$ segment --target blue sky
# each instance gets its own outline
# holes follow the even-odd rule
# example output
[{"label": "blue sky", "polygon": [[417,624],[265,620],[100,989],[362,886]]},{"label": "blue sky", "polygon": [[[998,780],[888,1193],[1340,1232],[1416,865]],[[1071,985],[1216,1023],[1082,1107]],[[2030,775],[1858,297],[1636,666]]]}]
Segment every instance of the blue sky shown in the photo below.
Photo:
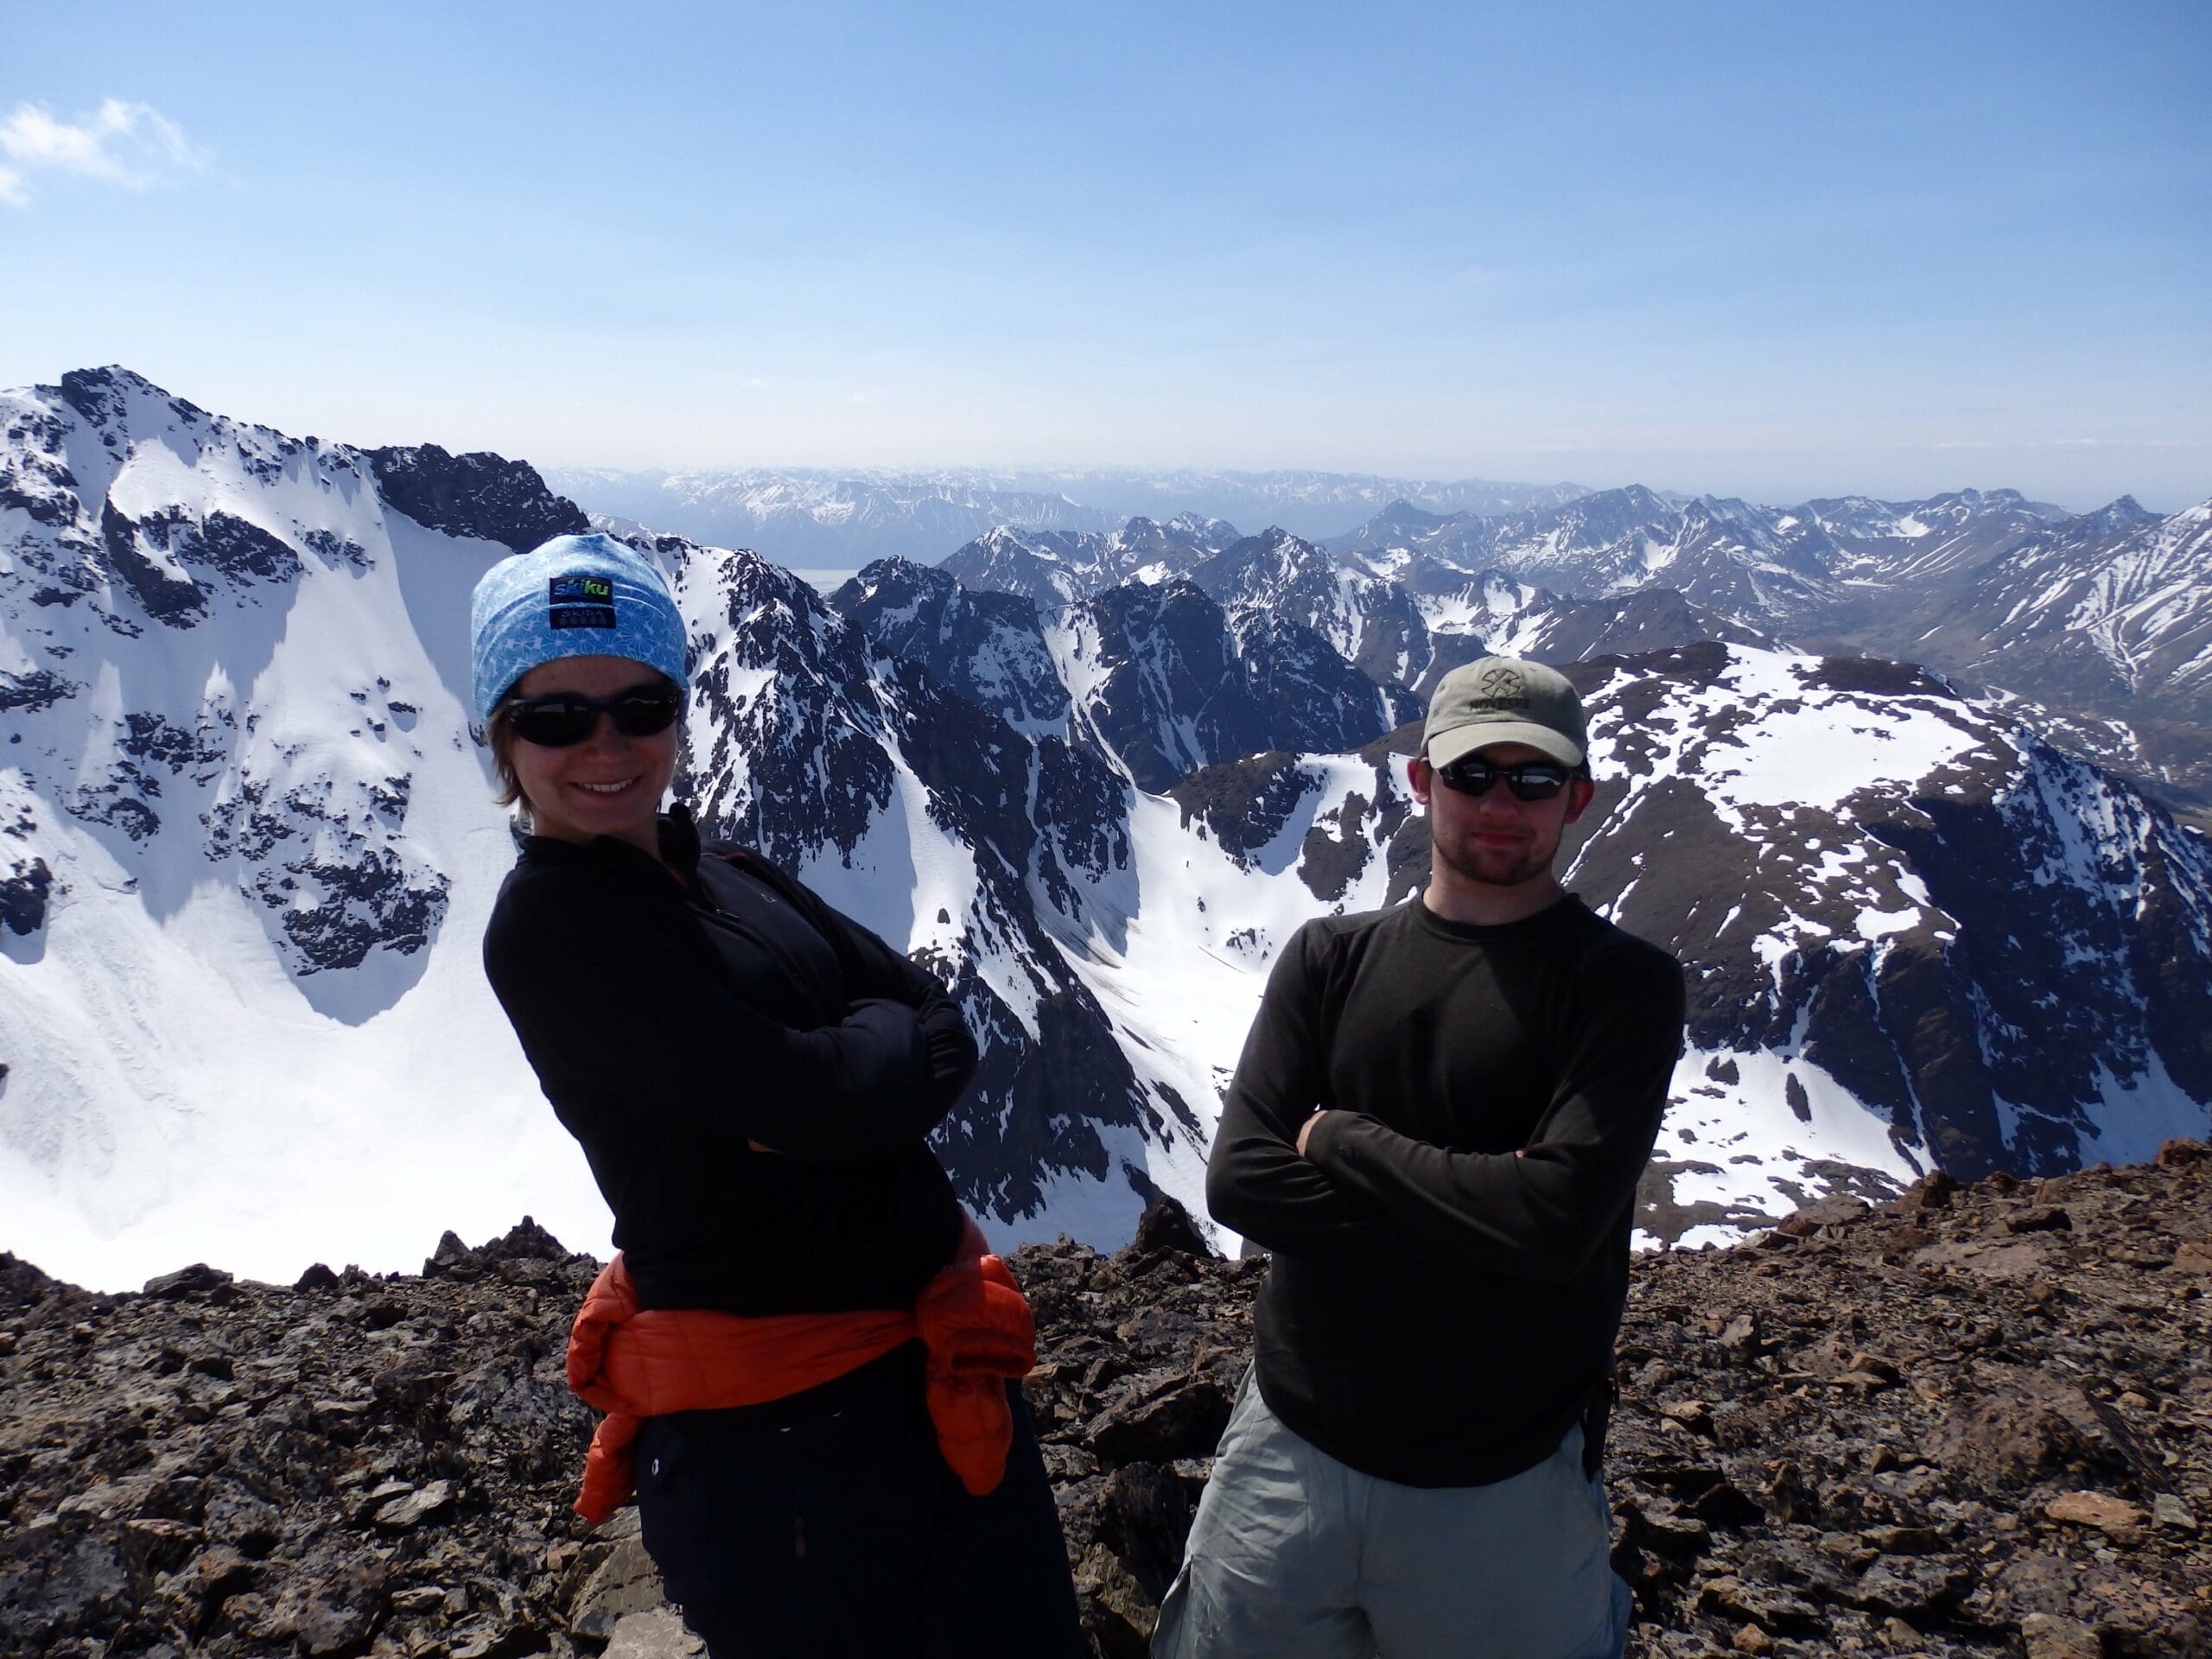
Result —
[{"label": "blue sky", "polygon": [[222,412],[331,438],[494,448],[548,464],[904,466],[962,463],[1300,467],[1655,486],[1782,499],[2004,485],[2084,507],[2126,491],[2168,511],[2212,493],[2212,6],[2174,3],[1827,4],[939,6],[46,5],[0,3],[0,385],[116,360]]}]

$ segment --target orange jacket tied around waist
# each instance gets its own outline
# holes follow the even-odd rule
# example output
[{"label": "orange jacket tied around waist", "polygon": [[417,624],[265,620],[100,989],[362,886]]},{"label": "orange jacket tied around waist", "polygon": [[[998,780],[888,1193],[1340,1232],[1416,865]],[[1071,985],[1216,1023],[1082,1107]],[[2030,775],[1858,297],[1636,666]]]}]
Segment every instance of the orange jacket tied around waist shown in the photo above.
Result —
[{"label": "orange jacket tied around waist", "polygon": [[763,1404],[821,1385],[918,1338],[926,1349],[926,1402],[943,1456],[971,1495],[982,1496],[1000,1484],[1012,1436],[1012,1415],[1004,1384],[1033,1369],[1035,1332],[1032,1312],[1001,1259],[988,1253],[972,1218],[963,1217],[963,1235],[954,1260],[928,1281],[912,1308],[751,1317],[702,1309],[641,1309],[620,1254],[598,1274],[572,1326],[565,1365],[571,1391],[605,1415],[592,1440],[575,1511],[595,1525],[632,1497],[634,1442],[645,1416]]}]

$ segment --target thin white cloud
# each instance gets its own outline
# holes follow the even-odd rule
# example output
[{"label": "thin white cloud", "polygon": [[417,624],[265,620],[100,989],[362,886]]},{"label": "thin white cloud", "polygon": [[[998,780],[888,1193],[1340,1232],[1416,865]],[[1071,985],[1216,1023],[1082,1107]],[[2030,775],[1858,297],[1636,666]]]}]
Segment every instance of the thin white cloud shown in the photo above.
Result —
[{"label": "thin white cloud", "polygon": [[22,207],[31,200],[30,179],[41,174],[88,178],[136,191],[207,168],[207,157],[188,141],[177,124],[145,103],[111,98],[75,122],[64,121],[40,105],[18,103],[0,123],[0,202]]}]

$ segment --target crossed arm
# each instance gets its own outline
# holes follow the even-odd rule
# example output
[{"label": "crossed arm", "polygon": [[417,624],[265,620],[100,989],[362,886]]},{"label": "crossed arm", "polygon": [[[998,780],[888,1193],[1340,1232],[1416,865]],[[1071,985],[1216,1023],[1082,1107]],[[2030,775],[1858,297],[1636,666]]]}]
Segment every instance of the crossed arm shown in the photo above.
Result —
[{"label": "crossed arm", "polygon": [[1306,929],[1277,965],[1228,1096],[1209,1173],[1208,1198],[1216,1217],[1271,1249],[1344,1262],[1424,1262],[1546,1281],[1564,1281],[1577,1274],[1613,1230],[1629,1204],[1656,1134],[1681,1035],[1682,988],[1680,976],[1656,957],[1626,954],[1592,969],[1550,1101],[1524,1146],[1510,1153],[1461,1153],[1404,1135],[1370,1116],[1335,1108],[1328,1095],[1319,1039],[1323,977],[1316,930]]},{"label": "crossed arm", "polygon": [[844,929],[859,964],[853,1000],[837,1023],[804,1031],[785,1026],[737,995],[711,960],[618,891],[601,903],[534,904],[486,938],[486,972],[546,1092],[571,1128],[582,1135],[596,1118],[649,1114],[657,1129],[679,1136],[741,1135],[755,1145],[810,1163],[848,1162],[901,1150],[919,1141],[944,1116],[974,1071],[976,1050],[957,1007],[930,976],[825,906],[815,922]]},{"label": "crossed arm", "polygon": [[1274,967],[1225,1098],[1208,1166],[1207,1206],[1217,1221],[1274,1252],[1344,1262],[1405,1266],[1426,1254],[1416,1236],[1394,1220],[1380,1200],[1337,1182],[1300,1153],[1300,1125],[1329,1099],[1323,1038],[1322,965],[1317,931],[1309,926],[1296,933]]}]

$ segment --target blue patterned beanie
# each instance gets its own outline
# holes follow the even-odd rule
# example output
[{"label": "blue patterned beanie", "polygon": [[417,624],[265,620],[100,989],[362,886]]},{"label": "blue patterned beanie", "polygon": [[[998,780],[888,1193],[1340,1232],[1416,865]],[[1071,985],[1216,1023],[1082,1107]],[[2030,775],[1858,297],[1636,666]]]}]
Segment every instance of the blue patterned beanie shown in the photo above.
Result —
[{"label": "blue patterned beanie", "polygon": [[493,710],[522,676],[542,664],[569,657],[598,655],[627,658],[658,670],[679,686],[686,685],[686,628],[662,575],[646,559],[610,535],[596,533],[560,536],[524,554],[505,558],[486,573],[474,589],[471,617],[473,694],[478,723],[488,725]]}]

